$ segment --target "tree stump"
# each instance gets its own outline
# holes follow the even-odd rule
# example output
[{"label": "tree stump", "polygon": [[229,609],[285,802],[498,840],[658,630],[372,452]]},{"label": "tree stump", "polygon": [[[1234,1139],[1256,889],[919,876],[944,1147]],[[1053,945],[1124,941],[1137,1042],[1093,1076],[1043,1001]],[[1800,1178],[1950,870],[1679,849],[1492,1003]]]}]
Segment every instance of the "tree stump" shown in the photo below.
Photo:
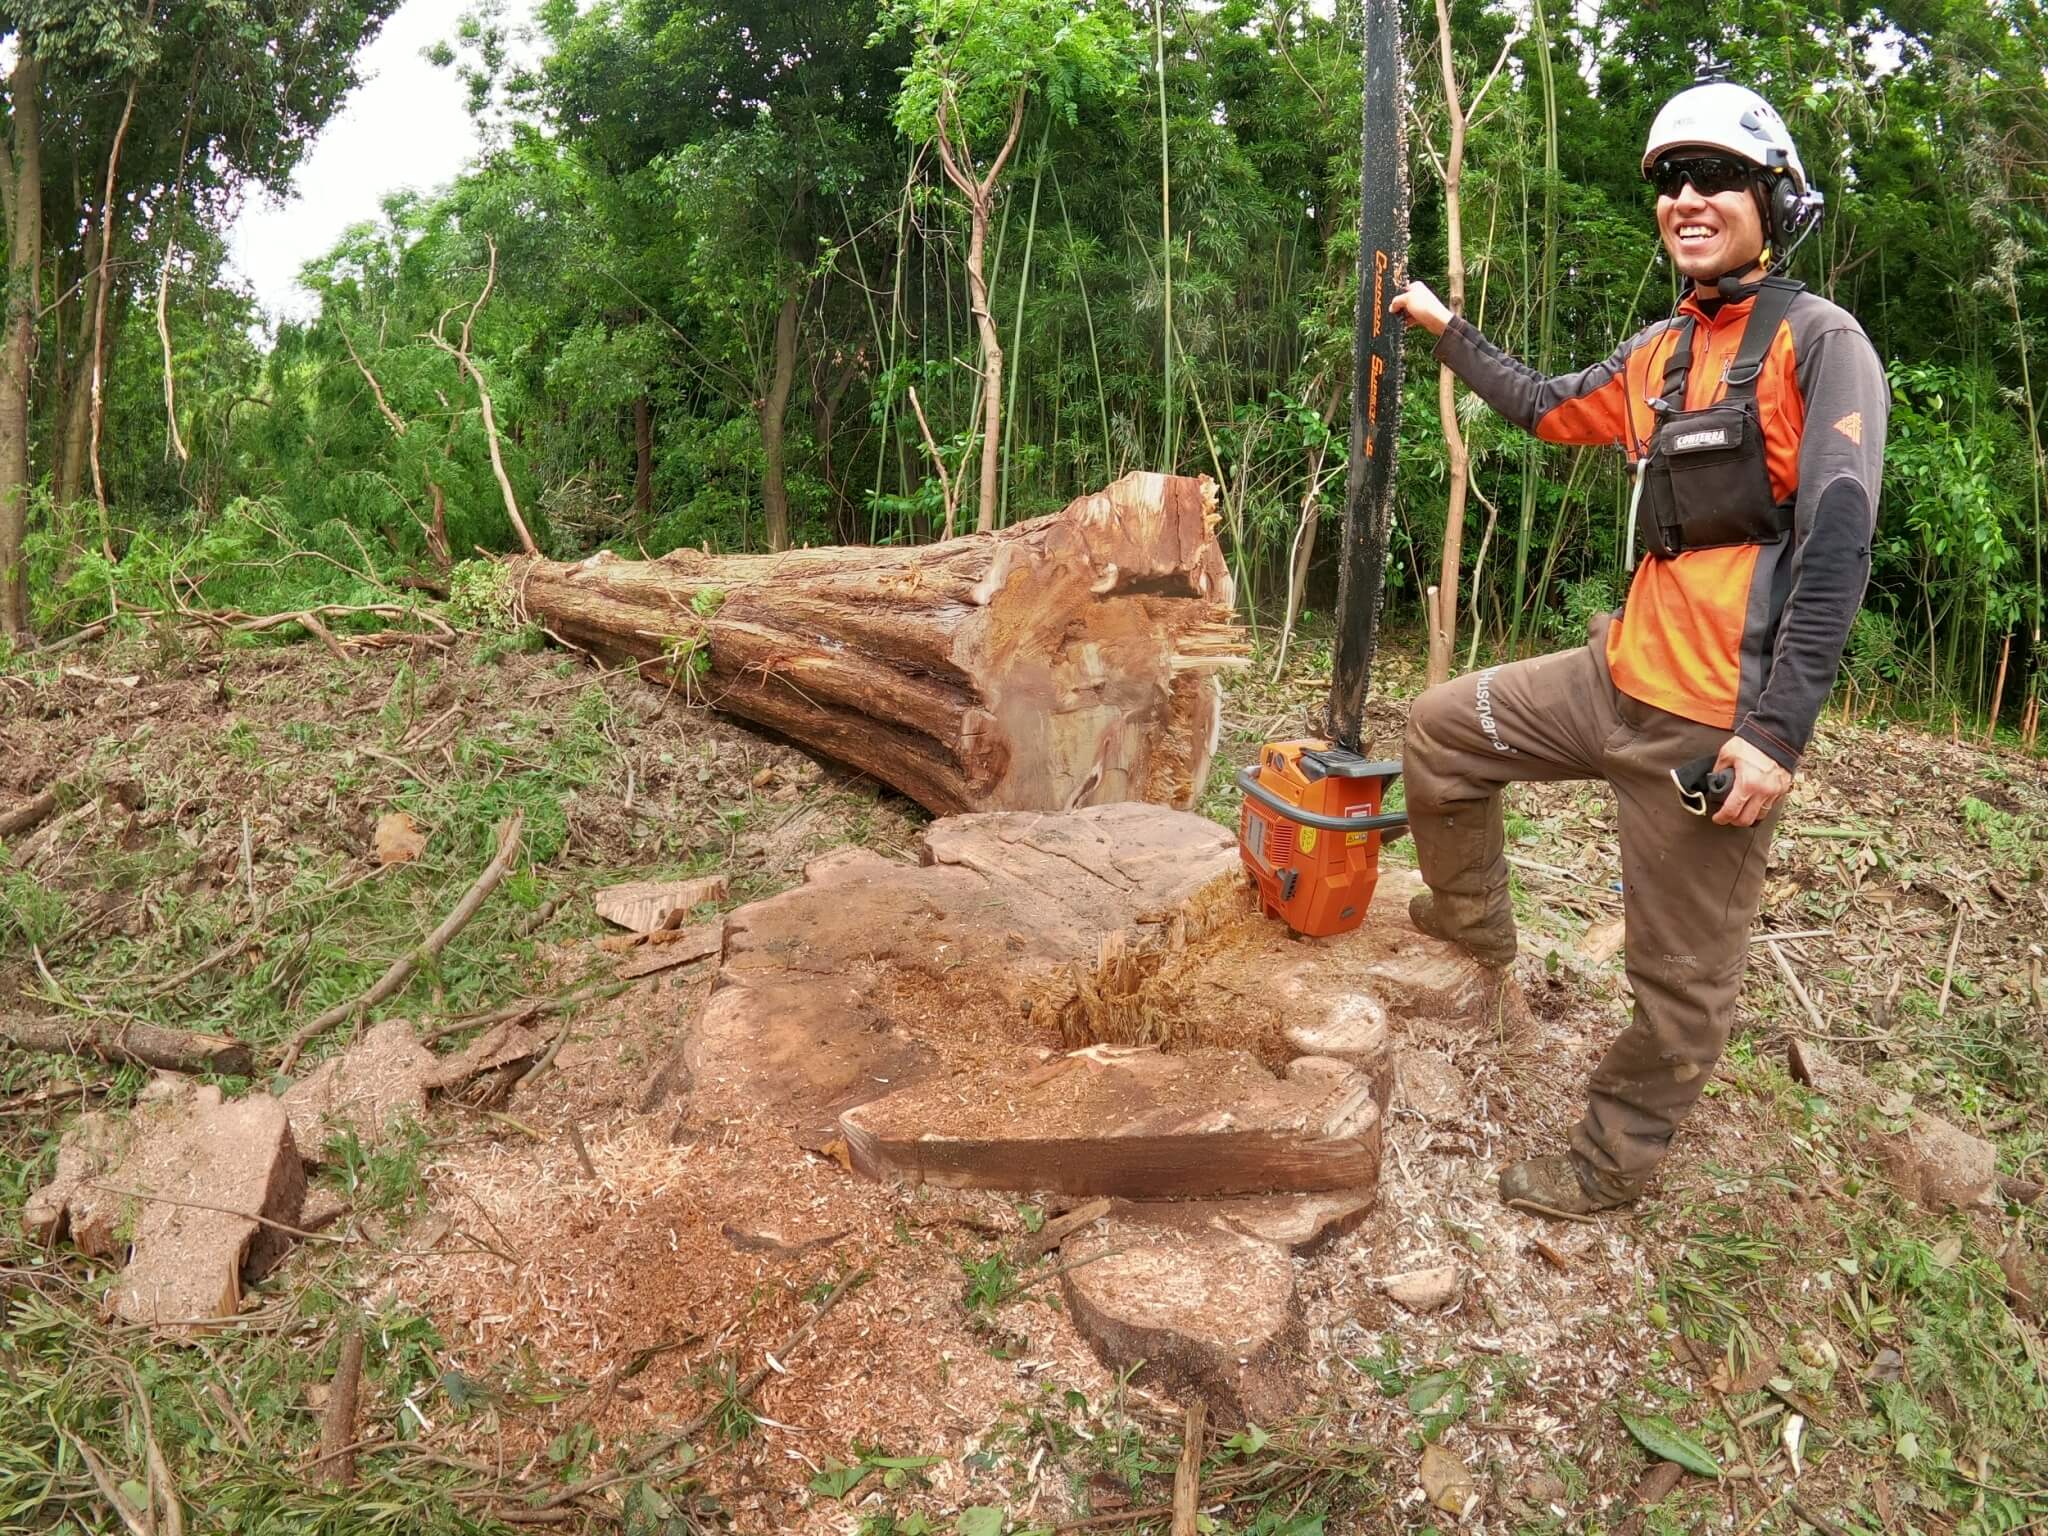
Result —
[{"label": "tree stump", "polygon": [[826,548],[723,557],[683,550],[647,562],[601,554],[574,565],[526,557],[509,562],[518,613],[562,640],[616,662],[638,662],[641,673],[873,776],[938,814],[999,810],[1061,811],[1128,800],[1189,808],[1203,787],[1220,729],[1219,670],[1245,662],[1231,579],[1215,534],[1215,487],[1208,479],[1135,473],[1049,517],[927,546]]}]

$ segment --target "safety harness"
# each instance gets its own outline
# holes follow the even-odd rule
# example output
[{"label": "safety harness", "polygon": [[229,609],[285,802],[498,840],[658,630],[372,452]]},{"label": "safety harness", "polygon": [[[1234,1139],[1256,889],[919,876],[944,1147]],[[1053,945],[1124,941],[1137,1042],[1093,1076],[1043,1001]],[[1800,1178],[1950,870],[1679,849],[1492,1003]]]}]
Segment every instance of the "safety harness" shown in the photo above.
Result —
[{"label": "safety harness", "polygon": [[1684,410],[1695,332],[1695,318],[1688,313],[1678,321],[1679,339],[1666,367],[1661,396],[1650,403],[1658,418],[1641,471],[1642,524],[1647,552],[1662,559],[1705,548],[1777,542],[1793,528],[1793,502],[1776,502],[1771,490],[1757,388],[1765,356],[1803,283],[1767,276],[1760,284],[1735,357],[1726,370],[1726,392],[1717,403],[1699,410]]}]

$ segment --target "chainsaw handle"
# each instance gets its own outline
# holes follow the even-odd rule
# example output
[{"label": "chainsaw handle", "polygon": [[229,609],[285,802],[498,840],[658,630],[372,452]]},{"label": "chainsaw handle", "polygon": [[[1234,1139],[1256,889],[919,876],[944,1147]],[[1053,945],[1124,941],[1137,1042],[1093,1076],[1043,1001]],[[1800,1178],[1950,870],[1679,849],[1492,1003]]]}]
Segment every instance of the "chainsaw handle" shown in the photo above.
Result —
[{"label": "chainsaw handle", "polygon": [[1242,792],[1289,820],[1323,830],[1342,832],[1380,830],[1405,827],[1409,820],[1403,811],[1368,816],[1342,817],[1307,811],[1284,800],[1258,782],[1256,766],[1240,769],[1235,782]]},{"label": "chainsaw handle", "polygon": [[1716,769],[1717,757],[1709,754],[1670,771],[1670,776],[1681,801],[1691,813],[1704,816],[1717,813],[1724,805],[1733,787],[1735,776],[1732,770]]}]

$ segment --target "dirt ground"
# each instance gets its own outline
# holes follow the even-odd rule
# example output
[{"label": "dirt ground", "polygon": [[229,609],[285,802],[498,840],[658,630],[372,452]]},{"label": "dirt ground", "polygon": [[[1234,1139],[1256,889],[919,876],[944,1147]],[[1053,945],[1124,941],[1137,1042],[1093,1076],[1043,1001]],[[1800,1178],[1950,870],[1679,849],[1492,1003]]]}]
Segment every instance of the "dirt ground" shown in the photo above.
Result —
[{"label": "dirt ground", "polygon": [[[1816,1036],[2001,1147],[2005,1173],[2044,1178],[2048,1116],[2039,1095],[2048,914],[2048,787],[2039,764],[1912,731],[1828,720],[1774,848],[1761,923],[1810,1000],[1797,1001],[1769,944],[1755,944],[1735,1046],[1650,1197],[1625,1218],[1563,1226],[1499,1207],[1492,1181],[1504,1161],[1558,1146],[1578,1112],[1584,1078],[1626,1012],[1621,963],[1601,937],[1620,912],[1613,813],[1598,786],[1534,786],[1510,798],[1527,1019],[1447,1019],[1396,1041],[1449,1091],[1396,1089],[1375,1215],[1297,1265],[1313,1410],[1285,1433],[1295,1466],[1363,1444],[1376,1461],[1330,1509],[1327,1530],[1420,1529],[1431,1520],[1417,1471],[1425,1439],[1466,1464],[1481,1499],[1461,1530],[1614,1529],[1646,1464],[1610,1405],[1688,1397],[1751,1424],[1722,1439],[1746,1475],[1682,1504],[1713,1530],[1756,1516],[1756,1529],[1793,1529],[1791,1502],[1824,1512],[1913,1503],[1911,1471],[1819,1424],[1794,1500],[1777,1434],[1767,1391],[1737,1379],[1817,1329],[1841,1360],[1836,1414],[1854,1417],[1883,1341],[1840,1320],[1853,1181],[1818,1141],[1777,1065],[1788,1035]],[[874,1185],[742,1103],[700,1103],[675,1062],[717,961],[662,974],[571,1012],[553,1067],[491,1112],[443,1104],[418,1148],[418,1197],[348,1216],[336,1305],[430,1321],[424,1368],[367,1382],[362,1421],[488,1468],[500,1510],[559,1480],[603,1476],[628,1454],[689,1424],[703,1463],[657,1462],[656,1481],[745,1532],[935,1531],[968,1506],[1006,1507],[1017,1529],[1044,1528],[1165,1498],[1182,1406],[1105,1370],[1063,1315],[1057,1283],[975,1300],[976,1281],[1047,1211],[1006,1197]],[[345,672],[314,645],[168,657],[129,643],[68,656],[59,676],[0,676],[0,813],[59,778],[89,790],[0,858],[66,906],[56,946],[23,918],[0,953],[0,997],[48,998],[48,986],[140,1011],[136,989],[202,957],[214,937],[359,864],[377,814],[401,803],[444,830],[480,818],[445,849],[448,889],[461,888],[498,800],[526,807],[535,829],[528,911],[559,895],[563,916],[513,947],[511,915],[467,964],[401,995],[388,1011],[428,1026],[607,973],[586,891],[654,870],[727,873],[734,905],[794,885],[807,859],[848,842],[914,860],[923,815],[795,749],[555,654],[370,655]],[[319,993],[317,924],[294,971],[286,934],[149,1007],[274,1039]],[[1227,774],[1257,740],[1306,727],[1319,689],[1300,673],[1238,690],[1208,810],[1228,814]],[[1701,1280],[1697,1328],[1671,1278],[1705,1274],[1737,1211],[1776,1246],[1735,1280]],[[1446,1310],[1412,1315],[1383,1294],[1387,1275],[1454,1264],[1460,1292]],[[837,1499],[811,1485],[833,1467],[877,1456],[936,1459]],[[1953,1230],[1989,1251],[2004,1241],[2010,1213],[1923,1223],[1928,1243]],[[1412,678],[1384,678],[1371,723],[1391,748]],[[1221,1009],[1222,1043],[1264,1046],[1250,1010]],[[331,1255],[309,1246],[267,1290],[289,1289]],[[31,1166],[56,1142],[54,1115],[13,1152]],[[849,1275],[859,1276],[807,1337],[812,1312]],[[283,985],[274,1015],[250,997]]]}]

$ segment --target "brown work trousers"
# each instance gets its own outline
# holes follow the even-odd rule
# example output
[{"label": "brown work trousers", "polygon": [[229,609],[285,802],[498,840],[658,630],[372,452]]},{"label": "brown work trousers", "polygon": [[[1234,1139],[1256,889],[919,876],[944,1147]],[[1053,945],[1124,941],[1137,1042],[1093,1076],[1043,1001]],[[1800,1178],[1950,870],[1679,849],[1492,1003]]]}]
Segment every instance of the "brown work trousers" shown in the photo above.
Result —
[{"label": "brown work trousers", "polygon": [[1721,826],[1684,808],[1669,770],[1718,751],[1731,732],[1675,716],[1618,692],[1606,663],[1607,615],[1593,621],[1587,647],[1473,673],[1425,691],[1410,710],[1404,757],[1407,807],[1423,879],[1435,891],[1487,899],[1491,911],[1505,910],[1508,879],[1500,791],[1513,782],[1604,779],[1617,794],[1626,926],[1626,967],[1634,998],[1633,1022],[1614,1042],[1591,1078],[1588,1108],[1570,1143],[1581,1179],[1593,1192],[1620,1199],[1637,1193],[1701,1093],[1726,1043],[1744,967],[1749,930],[1759,905],[1776,811],[1754,828]]}]

